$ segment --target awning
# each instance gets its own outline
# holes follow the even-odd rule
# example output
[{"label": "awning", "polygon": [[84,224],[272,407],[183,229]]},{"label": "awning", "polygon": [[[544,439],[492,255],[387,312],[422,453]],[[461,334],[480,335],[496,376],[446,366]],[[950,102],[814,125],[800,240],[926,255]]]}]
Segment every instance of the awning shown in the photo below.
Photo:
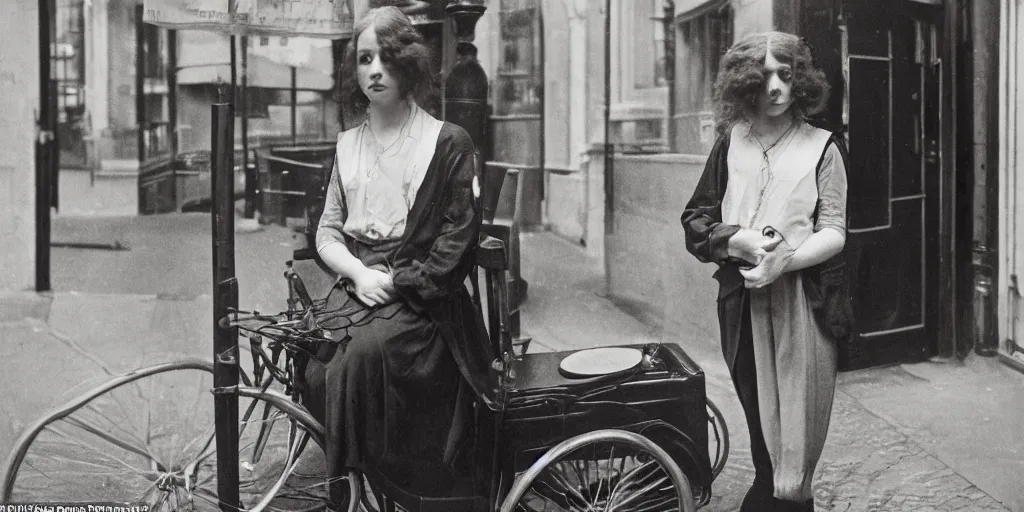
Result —
[{"label": "awning", "polygon": [[730,4],[729,0],[682,0],[675,3],[676,23],[683,23],[717,10],[721,9]]},{"label": "awning", "polygon": [[335,39],[351,37],[357,7],[353,3],[361,4],[366,0],[301,0],[279,1],[241,0],[145,0],[143,21],[167,28],[178,29],[206,30],[239,35],[267,35],[319,37]]},{"label": "awning", "polygon": [[[281,89],[291,89],[291,67],[257,55],[250,55],[248,61],[247,86],[252,87],[257,87]],[[231,72],[230,63],[225,61],[221,63],[213,63],[201,64],[179,68],[177,79],[178,85],[211,84],[220,83],[231,84]],[[296,88],[302,90],[329,90],[333,88],[334,82],[330,75],[321,71],[303,67],[296,67]]]},{"label": "awning", "polygon": [[144,22],[172,29],[206,30],[237,35],[302,36],[335,39],[351,38],[355,20],[360,18],[370,9],[386,5],[398,6],[415,22],[442,21],[448,0],[214,0],[144,0]]}]

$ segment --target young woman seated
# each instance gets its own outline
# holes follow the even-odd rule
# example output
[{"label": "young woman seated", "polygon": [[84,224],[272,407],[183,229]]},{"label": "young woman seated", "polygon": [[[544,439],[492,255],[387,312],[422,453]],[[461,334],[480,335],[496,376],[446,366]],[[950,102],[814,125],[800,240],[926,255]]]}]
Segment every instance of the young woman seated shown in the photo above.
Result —
[{"label": "young woman seated", "polygon": [[[357,24],[342,73],[352,108],[367,113],[363,123],[338,135],[336,160],[315,239],[319,256],[332,271],[351,283],[348,293],[333,290],[326,310],[347,313],[322,322],[336,338],[349,340],[332,350],[324,350],[307,366],[305,404],[325,425],[328,474],[335,482],[353,471],[380,470],[412,493],[443,496],[456,478],[455,462],[467,444],[467,411],[473,391],[487,392],[487,367],[492,359],[485,330],[464,283],[471,268],[481,222],[476,150],[468,134],[457,125],[437,120],[416,103],[431,93],[430,53],[410,20],[396,7],[373,9]],[[347,484],[332,485],[332,498],[343,505]]]}]

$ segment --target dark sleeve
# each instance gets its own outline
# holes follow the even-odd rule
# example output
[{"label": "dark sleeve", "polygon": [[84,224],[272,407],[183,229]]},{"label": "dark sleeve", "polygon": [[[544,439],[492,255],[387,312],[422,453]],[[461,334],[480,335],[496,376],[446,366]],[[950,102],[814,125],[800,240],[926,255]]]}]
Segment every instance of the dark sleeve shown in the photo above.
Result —
[{"label": "dark sleeve", "polygon": [[415,309],[421,311],[427,309],[430,303],[446,299],[459,287],[463,286],[472,262],[472,250],[476,247],[481,219],[478,200],[479,181],[477,175],[477,154],[471,140],[464,130],[457,129],[447,152],[441,162],[445,182],[442,187],[442,211],[444,216],[439,233],[424,260],[406,260],[396,267],[393,282],[398,293]]},{"label": "dark sleeve", "polygon": [[727,158],[729,141],[726,135],[717,140],[708,158],[702,175],[693,194],[681,216],[681,222],[685,232],[687,250],[702,262],[724,263],[728,257],[728,239],[739,230],[739,226],[722,223],[721,201],[724,195],[728,176]]}]

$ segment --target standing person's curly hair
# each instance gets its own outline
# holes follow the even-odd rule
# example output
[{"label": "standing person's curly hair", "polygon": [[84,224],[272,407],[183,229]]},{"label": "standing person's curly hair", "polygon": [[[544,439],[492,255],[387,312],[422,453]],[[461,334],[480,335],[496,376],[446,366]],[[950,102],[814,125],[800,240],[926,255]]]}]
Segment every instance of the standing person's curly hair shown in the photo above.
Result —
[{"label": "standing person's curly hair", "polygon": [[339,76],[341,81],[341,100],[355,113],[364,113],[370,102],[359,85],[356,60],[358,38],[366,30],[372,27],[375,31],[380,49],[380,58],[390,73],[396,77],[403,96],[411,95],[421,107],[430,110],[427,104],[436,89],[438,80],[432,69],[432,51],[424,42],[423,37],[403,12],[396,7],[390,6],[372,9],[355,25],[352,38],[347,45]]},{"label": "standing person's curly hair", "polygon": [[769,51],[781,63],[790,65],[793,73],[792,88],[794,98],[793,107],[794,114],[804,119],[820,112],[825,108],[829,93],[829,85],[823,72],[814,67],[811,50],[805,41],[791,34],[779,32],[766,32],[749,35],[729,49],[722,59],[719,73],[714,88],[714,99],[717,106],[717,131],[724,135],[732,125],[750,115],[755,108],[758,96],[764,88],[763,68],[766,55]]}]

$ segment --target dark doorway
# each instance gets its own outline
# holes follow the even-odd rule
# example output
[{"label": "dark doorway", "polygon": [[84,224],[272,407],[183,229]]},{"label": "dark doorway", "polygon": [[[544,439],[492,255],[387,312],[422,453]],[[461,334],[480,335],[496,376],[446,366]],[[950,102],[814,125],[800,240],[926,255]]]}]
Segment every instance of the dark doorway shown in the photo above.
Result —
[{"label": "dark doorway", "polygon": [[846,245],[853,276],[856,335],[841,351],[843,369],[850,369],[924,359],[937,354],[937,329],[939,257],[939,187],[944,159],[949,157],[942,145],[943,123],[949,122],[941,107],[943,94],[951,94],[942,69],[943,6],[908,0],[840,0],[805,4],[800,23],[834,86],[830,110],[820,122],[832,129],[845,132],[851,153],[848,199],[850,233]]}]

